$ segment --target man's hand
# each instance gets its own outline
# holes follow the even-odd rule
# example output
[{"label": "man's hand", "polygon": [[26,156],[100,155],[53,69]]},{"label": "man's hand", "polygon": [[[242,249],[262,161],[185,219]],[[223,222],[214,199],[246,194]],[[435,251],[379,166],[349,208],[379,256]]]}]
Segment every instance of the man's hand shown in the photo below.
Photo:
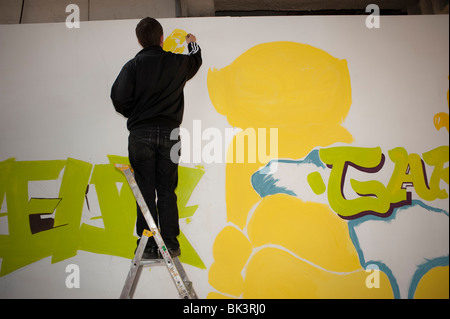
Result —
[{"label": "man's hand", "polygon": [[185,38],[188,45],[191,42],[196,42],[196,37],[192,34],[189,33]]}]

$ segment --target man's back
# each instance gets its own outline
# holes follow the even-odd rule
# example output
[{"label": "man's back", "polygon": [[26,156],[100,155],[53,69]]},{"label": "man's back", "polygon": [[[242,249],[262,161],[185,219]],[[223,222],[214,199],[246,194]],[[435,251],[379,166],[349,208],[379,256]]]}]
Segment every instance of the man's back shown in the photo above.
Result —
[{"label": "man's back", "polygon": [[166,52],[159,46],[150,46],[143,49],[131,60],[124,66],[112,88],[111,97],[116,110],[128,118],[127,126],[130,131],[156,125],[175,128],[181,124],[184,110],[184,98],[183,91],[186,81],[193,77],[201,65],[202,61],[200,48],[194,41],[188,44],[190,55],[177,54]]}]

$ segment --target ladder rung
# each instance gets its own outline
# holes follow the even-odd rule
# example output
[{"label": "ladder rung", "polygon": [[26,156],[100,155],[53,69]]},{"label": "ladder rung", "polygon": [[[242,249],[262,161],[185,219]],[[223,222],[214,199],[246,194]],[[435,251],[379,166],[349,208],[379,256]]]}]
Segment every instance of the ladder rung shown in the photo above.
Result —
[{"label": "ladder rung", "polygon": [[165,266],[165,262],[164,259],[144,259],[140,261],[139,265],[144,266],[142,267],[149,266],[156,266],[160,265]]}]

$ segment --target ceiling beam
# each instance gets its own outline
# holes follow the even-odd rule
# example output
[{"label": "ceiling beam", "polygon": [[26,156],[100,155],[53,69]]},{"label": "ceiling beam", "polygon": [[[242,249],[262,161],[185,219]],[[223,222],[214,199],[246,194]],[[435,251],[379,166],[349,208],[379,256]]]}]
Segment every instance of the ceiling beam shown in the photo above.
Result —
[{"label": "ceiling beam", "polygon": [[180,9],[182,17],[208,17],[215,16],[215,0],[180,0]]},{"label": "ceiling beam", "polygon": [[404,9],[409,6],[417,4],[420,0],[378,0],[374,3],[374,0],[343,0],[337,1],[315,0],[279,0],[275,1],[271,0],[214,0],[215,11],[257,11],[261,10],[268,11],[304,11],[327,10],[365,9],[369,4],[376,3],[381,9]]}]

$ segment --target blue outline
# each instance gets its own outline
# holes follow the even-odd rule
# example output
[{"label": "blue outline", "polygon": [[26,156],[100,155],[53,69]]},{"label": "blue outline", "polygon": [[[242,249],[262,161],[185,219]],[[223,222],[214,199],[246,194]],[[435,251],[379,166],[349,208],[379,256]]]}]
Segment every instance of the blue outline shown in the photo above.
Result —
[{"label": "blue outline", "polygon": [[[357,219],[351,220],[348,223],[350,237],[357,252],[361,264],[365,270],[368,264],[375,264],[387,275],[392,287],[395,300],[400,298],[400,290],[396,279],[389,267],[380,261],[372,261],[374,260],[366,261],[364,259],[364,255],[360,247],[359,241],[356,235],[355,227],[369,220],[382,220],[390,223],[395,218],[398,211],[416,206],[420,206],[431,212],[442,213],[449,217],[449,212],[443,209],[432,207],[427,205],[421,201],[417,200],[413,200],[411,205],[396,208],[390,216],[386,218],[379,217],[371,215],[367,215]],[[414,274],[408,289],[408,299],[413,299],[418,285],[423,276],[431,269],[440,266],[449,266],[449,255],[447,255],[428,260],[423,264],[418,266]]]},{"label": "blue outline", "polygon": [[[348,220],[348,228],[350,238],[357,252],[361,266],[365,269],[371,264],[375,264],[387,275],[391,285],[395,300],[400,298],[400,289],[397,280],[391,270],[387,265],[380,261],[371,260],[367,261],[364,260],[364,254],[360,247],[359,241],[355,231],[355,227],[366,221],[373,220],[381,220],[386,222],[390,222],[395,219],[398,211],[410,208],[415,206],[419,206],[431,212],[442,213],[449,217],[449,212],[443,209],[432,207],[419,200],[412,200],[411,204],[395,208],[390,216],[380,216],[369,214],[353,219]],[[295,192],[285,187],[281,187],[274,185],[280,180],[274,178],[270,171],[270,166],[276,163],[287,163],[294,164],[298,166],[302,164],[313,164],[320,168],[326,168],[326,165],[321,161],[318,148],[308,154],[303,160],[276,159],[270,160],[268,164],[251,176],[251,182],[254,189],[263,199],[266,196],[281,193],[297,197]],[[425,274],[433,268],[441,266],[449,266],[449,254],[429,260],[418,266],[412,278],[408,291],[407,299],[413,299],[418,285]]]},{"label": "blue outline", "polygon": [[312,151],[302,160],[274,159],[270,160],[268,164],[258,171],[251,175],[251,184],[254,189],[260,196],[262,198],[269,195],[280,194],[278,193],[287,194],[293,196],[298,196],[295,192],[285,187],[276,186],[275,184],[279,181],[279,179],[275,179],[271,173],[270,175],[270,166],[276,163],[285,163],[294,164],[298,166],[302,164],[313,164],[320,168],[326,168],[326,165],[320,160],[319,151],[317,149]]}]

